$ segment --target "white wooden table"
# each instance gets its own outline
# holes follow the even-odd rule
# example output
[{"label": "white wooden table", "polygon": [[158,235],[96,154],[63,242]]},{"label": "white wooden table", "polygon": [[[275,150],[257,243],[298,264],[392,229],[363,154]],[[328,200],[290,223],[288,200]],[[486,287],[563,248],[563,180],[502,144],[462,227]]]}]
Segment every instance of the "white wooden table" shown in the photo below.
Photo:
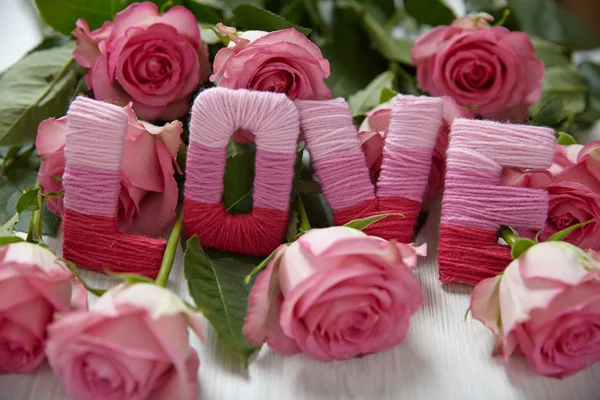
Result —
[{"label": "white wooden table", "polygon": [[[201,361],[199,376],[201,391],[200,399],[209,400],[358,399],[403,399],[512,400],[523,399],[546,400],[600,400],[600,364],[591,367],[570,378],[558,380],[535,375],[523,359],[513,359],[506,365],[491,356],[493,341],[492,334],[479,322],[469,318],[465,321],[464,316],[469,304],[471,288],[463,285],[441,285],[437,276],[437,248],[439,211],[434,210],[416,242],[427,242],[431,248],[428,257],[422,260],[415,272],[421,283],[425,299],[424,306],[412,318],[408,337],[402,344],[386,352],[357,359],[327,363],[312,360],[303,355],[283,357],[264,347],[247,369],[218,342],[210,325],[206,324],[207,342],[202,346],[195,338],[191,344],[198,350]],[[44,364],[36,374],[0,376],[0,400],[67,400],[66,395],[48,365]],[[169,283],[170,288],[190,300],[181,266],[183,254],[179,249]],[[108,287],[116,281],[104,275],[84,270],[83,276],[95,286]],[[90,296],[92,306],[97,298]]]}]

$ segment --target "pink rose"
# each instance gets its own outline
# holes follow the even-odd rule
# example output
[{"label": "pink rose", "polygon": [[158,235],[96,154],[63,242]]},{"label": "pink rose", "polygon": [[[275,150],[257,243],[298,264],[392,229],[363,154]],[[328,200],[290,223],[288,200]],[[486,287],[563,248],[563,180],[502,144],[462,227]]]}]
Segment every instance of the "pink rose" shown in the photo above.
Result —
[{"label": "pink rose", "polygon": [[126,103],[133,102],[134,110],[147,120],[171,120],[185,115],[193,92],[197,89],[199,83],[207,78],[210,72],[207,44],[201,40],[197,21],[192,13],[183,6],[174,6],[161,15],[156,4],[149,2],[132,4],[122,11],[117,13],[113,22],[107,22],[99,29],[91,32],[85,20],[78,19],[73,35],[78,39],[74,55],[75,60],[84,67],[91,68],[86,77],[87,86],[92,89],[96,99],[105,101]]},{"label": "pink rose", "polygon": [[425,249],[368,236],[360,231],[345,227],[333,227],[310,231],[288,246],[282,245],[269,265],[258,277],[250,294],[248,311],[242,331],[249,342],[260,347],[265,342],[279,354],[293,354],[301,351],[316,359],[327,361],[350,358],[361,355],[387,350],[403,341],[408,331],[410,316],[424,303],[419,285],[410,270],[417,262],[417,255],[425,255]]},{"label": "pink rose", "polygon": [[189,400],[196,399],[198,388],[198,376],[199,360],[195,350],[189,346],[189,326],[201,340],[203,331],[201,319],[178,297],[166,289],[153,284],[140,283],[129,286],[120,285],[105,293],[90,312],[79,312],[68,314],[51,324],[48,330],[47,355],[51,367],[64,384],[66,391],[71,398],[81,400],[112,399],[138,399],[161,400],[166,399]]},{"label": "pink rose", "polygon": [[492,330],[497,340],[496,353],[502,354],[505,360],[516,352],[522,352],[538,374],[559,378],[571,375],[600,360],[600,263],[575,246],[562,242],[547,242],[533,246],[507,267],[502,276],[486,279],[475,287],[471,301],[472,315]]},{"label": "pink rose", "polygon": [[420,88],[434,96],[451,96],[459,105],[473,107],[472,113],[486,118],[521,122],[526,120],[529,106],[538,101],[541,95],[544,64],[535,57],[535,50],[527,34],[520,32],[512,32],[503,27],[490,27],[483,18],[477,16],[461,18],[449,26],[438,26],[419,38],[413,47],[411,57],[417,70],[417,78]]},{"label": "pink rose", "polygon": [[[391,112],[395,99],[395,97],[364,114],[366,117],[360,126],[358,136],[361,142],[367,165],[370,170],[372,182],[377,182],[382,163],[385,140],[390,122]],[[445,158],[449,140],[450,126],[455,118],[472,118],[471,113],[463,107],[458,106],[451,97],[443,96],[444,103],[443,120],[439,130],[437,140],[432,159],[432,164],[427,191],[424,198],[424,207],[440,196],[443,190],[445,175]]]},{"label": "pink rose", "polygon": [[[124,154],[121,166],[121,190],[118,203],[118,211],[119,229],[128,232],[135,232],[155,236],[164,232],[174,220],[178,197],[178,187],[174,177],[176,164],[175,159],[181,141],[182,125],[181,121],[173,121],[161,127],[142,121],[138,121],[129,104],[126,108],[129,115],[129,123],[125,141]],[[67,116],[58,119],[50,118],[39,123],[36,146],[42,162],[42,166],[38,178],[43,193],[56,193],[62,190],[61,178],[65,168],[64,148]],[[63,215],[63,195],[59,197],[46,199],[49,210],[58,215]]]},{"label": "pink rose", "polygon": [[[549,193],[549,208],[547,221],[539,236],[540,241],[547,240],[551,235],[570,226],[595,219],[596,221],[574,230],[564,240],[585,249],[600,250],[600,141],[596,141],[585,146],[573,145],[566,147],[557,145],[553,166],[548,170],[529,170],[509,169],[505,170],[501,182],[506,185],[539,188],[546,188]],[[518,231],[523,236],[532,237],[537,233],[533,231]]]},{"label": "pink rose", "polygon": [[210,78],[211,83],[218,80],[218,86],[235,89],[243,88],[247,89],[280,93],[285,93],[292,99],[324,100],[331,98],[331,91],[327,86],[324,81],[330,74],[329,62],[324,58],[319,48],[307,38],[295,29],[287,29],[268,33],[260,31],[249,31],[238,34],[234,28],[229,28],[219,24],[220,33],[228,35],[231,41],[228,47],[222,49],[216,54],[213,67],[214,71]]},{"label": "pink rose", "polygon": [[73,308],[87,308],[87,293],[65,264],[46,248],[28,242],[17,242],[0,247],[0,374],[11,373],[29,373],[35,370],[45,358],[46,327],[52,320],[56,312],[69,312]]}]

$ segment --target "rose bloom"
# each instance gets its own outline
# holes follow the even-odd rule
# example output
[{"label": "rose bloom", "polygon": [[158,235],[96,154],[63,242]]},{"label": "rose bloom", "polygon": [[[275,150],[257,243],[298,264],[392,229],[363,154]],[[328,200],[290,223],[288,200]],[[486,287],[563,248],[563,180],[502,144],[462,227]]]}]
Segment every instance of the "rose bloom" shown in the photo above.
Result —
[{"label": "rose bloom", "polygon": [[450,26],[437,26],[419,38],[413,47],[411,57],[417,70],[417,80],[420,88],[433,96],[450,96],[461,106],[472,107],[472,113],[486,118],[519,122],[526,120],[529,106],[538,101],[541,95],[544,66],[541,60],[536,59],[535,50],[527,34],[522,32],[512,32],[502,26],[491,27],[481,15],[459,18]]},{"label": "rose bloom", "polygon": [[289,245],[282,245],[266,269],[258,277],[250,293],[248,311],[242,331],[249,342],[260,347],[265,342],[279,354],[293,354],[301,351],[313,358],[324,361],[349,358],[386,350],[402,342],[407,334],[410,316],[423,304],[423,297],[418,283],[410,271],[417,263],[417,255],[425,255],[425,249],[368,236],[362,232],[348,227],[332,227],[324,229],[311,230]]},{"label": "rose bloom", "polygon": [[[373,183],[377,181],[381,168],[383,157],[383,149],[390,122],[392,108],[396,97],[386,101],[365,114],[366,117],[359,128],[359,137]],[[423,203],[425,208],[434,200],[442,194],[445,176],[445,159],[449,141],[449,135],[451,124],[455,118],[472,118],[471,113],[463,107],[458,106],[451,97],[443,96],[444,103],[443,120],[439,130],[432,160],[432,165],[427,188]]]},{"label": "rose bloom", "polygon": [[[175,160],[181,141],[182,125],[181,121],[173,121],[161,127],[142,121],[138,121],[130,105],[124,108],[128,112],[129,120],[121,169],[121,188],[118,204],[118,213],[119,229],[128,232],[135,232],[155,236],[164,232],[170,225],[175,217],[175,211],[178,199],[178,187],[174,177],[176,165]],[[66,142],[67,116],[58,119],[52,118],[42,121],[38,127],[36,146],[42,162],[41,170],[38,175],[38,180],[44,194],[61,192],[62,188],[61,178],[65,169],[64,147]],[[49,210],[58,215],[64,215],[63,196],[46,199]]]},{"label": "rose bloom", "polygon": [[207,78],[210,72],[207,44],[201,40],[197,21],[192,13],[183,6],[174,6],[161,15],[156,4],[149,2],[131,4],[125,9],[117,13],[113,22],[105,22],[101,28],[91,32],[85,20],[79,19],[73,34],[78,40],[73,56],[82,67],[91,68],[86,77],[87,86],[93,90],[94,97],[99,100],[124,103],[133,102],[133,106],[137,113],[147,120],[171,120],[187,114],[190,99],[199,84]]},{"label": "rose bloom", "polygon": [[32,243],[18,242],[0,247],[0,374],[11,373],[31,373],[41,364],[45,357],[46,328],[57,312],[68,312],[75,308],[87,308],[87,292],[64,263],[58,259],[50,250]]},{"label": "rose bloom", "polygon": [[67,393],[72,399],[85,400],[110,399],[114,400],[139,399],[162,400],[166,399],[191,400],[197,398],[199,360],[195,350],[189,346],[189,326],[201,340],[203,330],[200,317],[187,307],[181,299],[168,290],[153,284],[140,283],[129,286],[120,285],[105,293],[90,312],[78,312],[65,315],[48,327],[47,357],[52,368],[64,385]]},{"label": "rose bloom", "polygon": [[[549,205],[548,218],[545,226],[539,235],[540,240],[544,241],[554,233],[576,224],[596,220],[575,230],[566,237],[564,240],[585,249],[600,250],[600,140],[584,146],[578,145],[563,146],[557,145],[553,166],[548,170],[531,170],[509,169],[504,172],[501,183],[507,185],[548,189],[549,197]],[[519,231],[523,236],[532,237],[537,233],[533,231]]]},{"label": "rose bloom", "polygon": [[330,74],[329,62],[324,58],[319,48],[305,36],[293,28],[273,32],[253,31],[237,33],[235,29],[218,24],[220,33],[228,36],[231,40],[228,47],[219,50],[214,59],[214,71],[210,78],[211,83],[218,80],[218,86],[234,89],[242,88],[261,91],[267,91],[286,94],[290,99],[324,100],[331,98],[331,91],[327,86],[324,81]]},{"label": "rose bloom", "polygon": [[497,340],[495,352],[502,354],[505,361],[514,353],[523,353],[538,374],[559,378],[571,375],[600,360],[600,264],[579,248],[564,242],[548,242],[534,245],[507,267],[502,276],[486,279],[475,287],[471,301],[471,311],[474,317],[491,329]]}]

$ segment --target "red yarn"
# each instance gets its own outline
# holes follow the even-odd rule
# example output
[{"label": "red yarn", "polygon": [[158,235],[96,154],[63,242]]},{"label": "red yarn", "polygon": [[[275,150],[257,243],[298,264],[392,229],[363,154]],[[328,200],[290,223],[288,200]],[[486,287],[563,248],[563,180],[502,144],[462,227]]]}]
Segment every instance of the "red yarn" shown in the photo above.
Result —
[{"label": "red yarn", "polygon": [[131,234],[117,231],[117,223],[116,218],[81,214],[67,208],[63,217],[63,257],[79,266],[103,273],[107,269],[113,272],[122,272],[139,274],[154,279],[158,274],[166,246],[165,240],[146,237],[141,235]]},{"label": "red yarn", "polygon": [[190,199],[184,199],[184,229],[189,236],[198,235],[203,246],[223,251],[246,254],[253,256],[267,256],[282,243],[285,235],[288,218],[288,213],[279,210],[262,208],[254,206],[251,213],[232,215],[227,212],[222,202],[215,204],[198,202]]},{"label": "red yarn", "polygon": [[394,239],[403,243],[407,243],[412,241],[414,234],[414,227],[420,211],[420,204],[416,201],[401,197],[381,197],[377,199],[364,201],[356,205],[344,208],[333,212],[334,219],[336,225],[343,225],[355,219],[360,219],[375,215],[389,213],[398,213],[405,216],[389,216],[365,228],[364,232],[371,236],[375,236],[390,240]]},{"label": "red yarn", "polygon": [[495,276],[504,270],[512,260],[509,247],[497,243],[497,231],[472,228],[465,228],[447,225],[442,225],[440,229],[440,238],[438,252],[439,275],[442,282],[457,282],[475,285],[484,279]]}]

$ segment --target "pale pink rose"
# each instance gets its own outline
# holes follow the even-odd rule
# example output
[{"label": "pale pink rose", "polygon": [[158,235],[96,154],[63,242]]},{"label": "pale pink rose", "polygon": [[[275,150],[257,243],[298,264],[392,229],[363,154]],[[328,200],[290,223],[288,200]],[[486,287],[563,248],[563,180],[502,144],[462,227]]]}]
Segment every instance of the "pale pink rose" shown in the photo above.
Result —
[{"label": "pale pink rose", "polygon": [[[167,230],[174,219],[178,198],[178,187],[174,176],[176,165],[175,158],[181,142],[182,123],[176,120],[161,127],[142,121],[138,121],[130,105],[125,108],[128,113],[129,121],[125,142],[123,161],[121,165],[121,188],[118,204],[118,218],[120,230],[156,236]],[[36,145],[42,164],[38,177],[43,193],[55,193],[62,190],[62,177],[65,167],[64,149],[66,140],[65,136],[67,117],[58,119],[50,118],[39,123]],[[63,215],[63,195],[59,197],[46,199],[49,210],[58,215]]]},{"label": "pale pink rose", "polygon": [[0,374],[13,373],[29,373],[35,370],[45,358],[46,334],[46,327],[53,320],[55,313],[87,308],[87,295],[86,291],[66,265],[49,250],[44,247],[26,242],[17,242],[0,247]]},{"label": "pale pink rose", "polygon": [[115,399],[182,400],[196,400],[198,391],[198,376],[199,360],[195,350],[190,347],[188,327],[202,340],[203,329],[201,319],[181,299],[167,289],[149,283],[139,283],[130,286],[120,285],[105,293],[89,312],[77,312],[66,315],[52,323],[48,329],[47,356],[52,369],[62,382],[69,397],[79,400]]},{"label": "pale pink rose", "polygon": [[548,169],[526,169],[510,167],[504,169],[501,178],[501,185],[535,188],[545,188],[552,183],[553,179],[561,173],[565,169],[570,166],[575,165],[579,151],[584,147],[578,144],[567,146],[556,144],[552,166]]},{"label": "pale pink rose", "polygon": [[248,311],[242,331],[249,342],[257,346],[266,343],[279,354],[293,354],[301,351],[313,358],[324,361],[349,358],[386,350],[399,344],[407,335],[410,317],[423,304],[423,297],[418,283],[410,271],[417,263],[417,255],[425,255],[425,247],[415,247],[368,236],[360,231],[345,227],[333,227],[324,229],[311,230],[289,245],[282,245],[265,270],[258,277],[250,293]]},{"label": "pale pink rose", "polygon": [[284,93],[292,99],[324,100],[331,98],[331,91],[327,86],[324,81],[330,74],[329,62],[324,58],[319,48],[301,33],[292,28],[268,33],[260,31],[249,31],[242,33],[237,33],[234,28],[228,28],[219,23],[218,27],[221,33],[227,35],[231,40],[228,47],[222,49],[216,54],[213,65],[214,71],[210,78],[211,82],[218,81],[217,86],[235,89],[246,89]]},{"label": "pale pink rose", "polygon": [[192,94],[197,88],[200,82],[205,80],[210,73],[210,64],[208,58],[208,48],[205,42],[201,40],[198,24],[193,14],[184,6],[174,6],[161,15],[156,4],[149,2],[131,4],[125,9],[117,13],[113,22],[106,22],[100,29],[90,32],[88,25],[83,19],[78,20],[73,35],[78,39],[74,55],[75,60],[84,67],[91,68],[86,77],[86,82],[97,100],[121,103],[133,102],[134,110],[147,120],[170,120],[186,115]]},{"label": "pale pink rose", "polygon": [[[567,236],[564,240],[585,249],[600,250],[600,140],[584,146],[578,145],[571,145],[567,147],[557,145],[552,167],[548,170],[535,170],[506,169],[502,177],[501,183],[506,185],[547,189],[549,196],[549,205],[548,218],[545,226],[538,236],[541,241],[547,240],[552,234],[576,224],[586,222],[594,219],[595,221],[575,230]],[[532,237],[538,232],[522,230],[520,234],[527,237]]]},{"label": "pale pink rose", "polygon": [[502,276],[486,279],[475,287],[471,301],[471,314],[492,330],[497,340],[495,352],[502,355],[505,361],[514,353],[523,353],[538,374],[559,378],[571,375],[600,360],[600,263],[578,248],[565,242],[547,242],[533,246],[507,267]]},{"label": "pale pink rose", "polygon": [[[383,157],[383,149],[390,122],[391,112],[395,99],[395,97],[381,104],[365,114],[365,118],[359,128],[358,134],[373,183],[377,181],[381,168]],[[455,118],[472,118],[471,113],[463,107],[457,105],[451,97],[443,96],[444,103],[443,118],[438,134],[432,160],[432,165],[427,188],[423,203],[425,210],[429,204],[443,193],[445,175],[445,157],[449,142],[450,126]]]},{"label": "pale pink rose", "polygon": [[538,101],[541,95],[544,66],[541,60],[536,59],[535,50],[527,34],[520,32],[512,32],[503,27],[489,27],[486,21],[478,17],[464,17],[450,26],[437,26],[419,38],[413,47],[411,57],[417,71],[417,81],[422,90],[434,96],[450,96],[461,106],[472,107],[472,113],[486,118],[519,122],[526,120],[529,106]]}]

